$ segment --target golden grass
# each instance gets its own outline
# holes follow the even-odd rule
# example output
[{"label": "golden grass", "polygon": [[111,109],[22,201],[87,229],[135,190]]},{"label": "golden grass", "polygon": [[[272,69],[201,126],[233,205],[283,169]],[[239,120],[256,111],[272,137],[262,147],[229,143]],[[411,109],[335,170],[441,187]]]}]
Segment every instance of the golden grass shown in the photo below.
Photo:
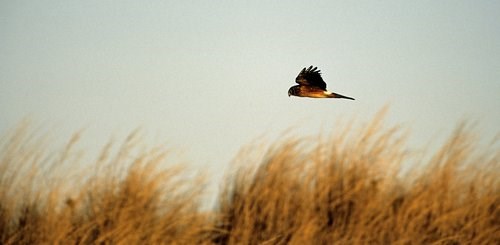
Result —
[{"label": "golden grass", "polygon": [[46,149],[47,139],[29,133],[29,127],[22,126],[2,138],[0,152],[0,244],[452,244],[500,244],[500,149],[492,143],[490,149],[478,149],[466,124],[460,124],[446,143],[427,161],[416,161],[406,149],[404,135],[398,127],[384,128],[383,115],[377,115],[374,120],[358,129],[348,126],[327,137],[288,137],[267,148],[256,147],[237,155],[233,168],[228,174],[214,208],[207,211],[203,199],[205,182],[202,178],[194,177],[178,165],[169,165],[168,152],[160,148],[138,150],[136,137],[134,133],[114,152],[112,143],[105,147],[89,171],[75,170],[80,158],[75,153],[74,146],[80,136],[77,132],[60,154],[52,154]]}]

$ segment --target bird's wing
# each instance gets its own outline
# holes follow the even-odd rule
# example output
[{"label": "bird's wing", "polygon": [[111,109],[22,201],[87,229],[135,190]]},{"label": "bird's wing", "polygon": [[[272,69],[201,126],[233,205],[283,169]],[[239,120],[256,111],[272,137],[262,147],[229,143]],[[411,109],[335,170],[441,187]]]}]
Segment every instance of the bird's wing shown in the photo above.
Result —
[{"label": "bird's wing", "polygon": [[324,90],[326,90],[326,84],[322,78],[321,75],[320,70],[317,70],[317,67],[310,66],[309,68],[303,68],[296,78],[296,82],[300,85],[313,86],[318,87]]}]

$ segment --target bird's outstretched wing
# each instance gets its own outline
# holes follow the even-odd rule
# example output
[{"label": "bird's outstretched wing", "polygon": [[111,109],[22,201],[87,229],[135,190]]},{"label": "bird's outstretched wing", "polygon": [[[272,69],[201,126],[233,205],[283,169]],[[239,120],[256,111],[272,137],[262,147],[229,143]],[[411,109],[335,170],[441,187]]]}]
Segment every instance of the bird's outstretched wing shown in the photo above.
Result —
[{"label": "bird's outstretched wing", "polygon": [[317,70],[317,67],[310,66],[309,68],[303,68],[296,78],[296,83],[300,84],[298,85],[313,86],[318,87],[324,90],[326,90],[326,84],[322,78],[321,75],[320,70]]}]

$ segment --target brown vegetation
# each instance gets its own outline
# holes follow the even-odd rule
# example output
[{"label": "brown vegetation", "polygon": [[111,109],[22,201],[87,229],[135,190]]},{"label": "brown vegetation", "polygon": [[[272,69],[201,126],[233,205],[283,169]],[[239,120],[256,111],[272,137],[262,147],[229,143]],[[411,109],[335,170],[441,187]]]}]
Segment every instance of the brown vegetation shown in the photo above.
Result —
[{"label": "brown vegetation", "polygon": [[250,150],[238,156],[233,170],[228,176],[214,208],[208,210],[203,203],[203,179],[190,176],[181,168],[175,166],[165,167],[168,158],[165,150],[155,148],[137,151],[136,137],[132,134],[114,154],[111,144],[104,149],[91,170],[82,173],[71,171],[78,159],[72,147],[78,139],[78,133],[60,154],[49,154],[44,140],[23,126],[2,138],[0,152],[0,244],[274,244],[500,244],[500,151],[493,143],[491,149],[478,149],[465,125],[460,125],[447,142],[427,161],[410,161],[413,157],[405,148],[403,135],[397,127],[385,129],[380,116],[359,130],[347,127],[328,137],[308,138],[289,137],[267,148]]}]

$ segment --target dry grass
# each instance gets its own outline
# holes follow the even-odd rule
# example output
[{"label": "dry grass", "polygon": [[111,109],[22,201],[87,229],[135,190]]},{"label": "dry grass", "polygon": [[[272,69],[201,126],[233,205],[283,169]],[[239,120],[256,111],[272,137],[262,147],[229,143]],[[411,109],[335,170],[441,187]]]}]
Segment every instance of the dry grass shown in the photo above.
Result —
[{"label": "dry grass", "polygon": [[478,149],[466,125],[460,125],[445,144],[427,162],[415,161],[408,165],[413,156],[406,150],[404,136],[397,127],[384,128],[381,114],[359,129],[347,127],[328,137],[308,138],[289,137],[265,149],[259,146],[244,152],[237,157],[233,170],[229,173],[215,207],[209,211],[202,208],[204,180],[187,176],[186,171],[176,166],[164,167],[169,160],[167,152],[161,149],[137,150],[137,137],[132,134],[115,153],[110,143],[97,158],[93,170],[85,172],[71,171],[78,159],[73,148],[80,134],[75,135],[59,154],[49,154],[43,137],[32,134],[23,126],[2,138],[0,152],[0,244],[283,244],[500,244],[500,151],[493,142],[490,149]]}]

